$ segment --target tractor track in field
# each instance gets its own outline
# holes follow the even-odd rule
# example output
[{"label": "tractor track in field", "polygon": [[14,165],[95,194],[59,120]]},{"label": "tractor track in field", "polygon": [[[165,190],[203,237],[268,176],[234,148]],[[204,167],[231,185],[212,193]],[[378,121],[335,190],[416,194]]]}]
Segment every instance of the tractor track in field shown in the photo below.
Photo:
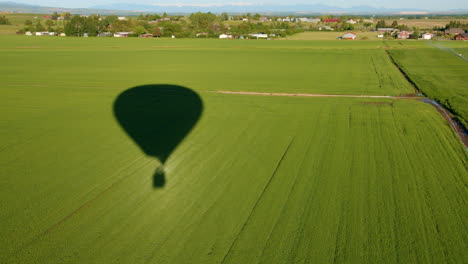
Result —
[{"label": "tractor track in field", "polygon": [[292,137],[292,138],[286,147],[282,155],[269,179],[255,203],[251,210],[249,215],[244,222],[241,228],[233,240],[225,255],[220,263],[223,264],[227,259],[229,255],[236,243],[241,234],[245,229],[247,225],[252,217],[258,205],[262,199],[263,195],[265,194],[277,172],[288,152],[296,137]]},{"label": "tractor track in field", "polygon": [[[431,105],[435,107],[436,109],[449,124],[453,130],[458,136],[459,139],[462,143],[468,152],[468,132],[460,123],[456,121],[453,114],[436,101],[427,97],[414,95],[393,96],[375,95],[345,95],[323,94],[292,93],[279,93],[257,92],[228,91],[220,90],[218,91],[211,91],[214,92],[223,94],[242,95],[267,96],[288,97],[304,97],[339,98],[371,98],[394,99],[402,99],[417,100]],[[417,92],[420,90],[416,88]]]},{"label": "tractor track in field", "polygon": [[118,185],[122,183],[128,177],[121,177],[109,185],[109,186],[98,193],[92,198],[88,200],[63,217],[43,231],[39,233],[35,236],[29,241],[20,246],[14,253],[10,255],[7,259],[10,259],[19,252],[24,250],[38,241],[61,226],[70,219],[75,216],[89,207],[95,202],[100,199],[107,194],[112,190]]}]

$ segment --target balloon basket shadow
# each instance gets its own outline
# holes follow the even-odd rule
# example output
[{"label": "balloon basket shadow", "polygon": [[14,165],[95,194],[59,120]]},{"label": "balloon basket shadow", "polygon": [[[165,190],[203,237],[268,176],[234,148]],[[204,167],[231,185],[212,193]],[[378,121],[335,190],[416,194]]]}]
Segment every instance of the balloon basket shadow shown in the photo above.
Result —
[{"label": "balloon basket shadow", "polygon": [[157,168],[153,176],[153,188],[162,188],[165,186],[166,182],[166,177],[165,173],[164,168],[165,167],[161,166]]}]

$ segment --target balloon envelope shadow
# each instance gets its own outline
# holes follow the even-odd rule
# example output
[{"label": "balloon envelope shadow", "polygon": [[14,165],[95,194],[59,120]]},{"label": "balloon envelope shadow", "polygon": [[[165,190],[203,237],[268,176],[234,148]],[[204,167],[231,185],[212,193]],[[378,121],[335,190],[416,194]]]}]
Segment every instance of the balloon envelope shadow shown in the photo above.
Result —
[{"label": "balloon envelope shadow", "polygon": [[[131,88],[121,93],[115,101],[113,106],[114,114],[123,129],[137,144],[146,155],[158,158],[163,167],[166,161],[175,149],[191,130],[200,118],[203,111],[203,103],[199,95],[190,89],[181,86],[171,85],[144,85]],[[164,168],[159,166],[153,176],[153,187],[156,188],[164,187],[166,182]]]}]

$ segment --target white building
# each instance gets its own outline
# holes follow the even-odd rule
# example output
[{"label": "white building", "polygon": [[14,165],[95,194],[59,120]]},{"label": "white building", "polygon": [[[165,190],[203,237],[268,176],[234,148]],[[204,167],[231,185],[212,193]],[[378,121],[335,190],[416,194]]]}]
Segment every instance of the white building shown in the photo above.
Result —
[{"label": "white building", "polygon": [[349,32],[345,34],[342,36],[342,39],[353,39],[351,40],[357,39],[357,34],[353,33],[354,32]]},{"label": "white building", "polygon": [[127,18],[125,17],[118,17],[118,20],[127,20]]},{"label": "white building", "polygon": [[35,35],[38,36],[48,36],[49,34],[49,32],[36,32]]},{"label": "white building", "polygon": [[303,18],[298,18],[297,20],[301,22],[308,23],[316,23],[320,22],[320,19]]},{"label": "white building", "polygon": [[248,34],[252,37],[256,37],[257,39],[262,38],[268,38],[268,34]]},{"label": "white building", "polygon": [[55,36],[58,34],[55,32],[49,32],[49,34],[47,35],[51,36]]},{"label": "white building", "polygon": [[118,32],[114,34],[114,37],[128,37],[129,34],[133,34],[133,32]]},{"label": "white building", "polygon": [[355,24],[358,22],[356,20],[350,19],[345,22],[351,24]]},{"label": "white building", "polygon": [[26,34],[24,35],[32,36],[33,35],[30,31],[28,31],[24,33]]},{"label": "white building", "polygon": [[429,33],[425,33],[422,35],[422,39],[427,40],[431,40],[434,36],[433,34]]},{"label": "white building", "polygon": [[67,35],[64,33],[62,33],[58,36],[65,37]]},{"label": "white building", "polygon": [[231,39],[234,37],[231,35],[226,34],[222,34],[218,37],[221,39]]}]

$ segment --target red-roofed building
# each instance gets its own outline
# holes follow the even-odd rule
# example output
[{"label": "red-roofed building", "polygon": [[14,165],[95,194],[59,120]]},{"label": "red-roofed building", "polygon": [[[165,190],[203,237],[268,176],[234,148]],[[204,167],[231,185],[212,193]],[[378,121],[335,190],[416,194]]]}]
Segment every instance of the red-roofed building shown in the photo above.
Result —
[{"label": "red-roofed building", "polygon": [[353,33],[354,32],[349,32],[342,36],[342,39],[357,39],[357,34]]},{"label": "red-roofed building", "polygon": [[325,18],[324,23],[336,23],[340,22],[340,19],[336,18],[332,18],[334,19],[326,19]]}]

